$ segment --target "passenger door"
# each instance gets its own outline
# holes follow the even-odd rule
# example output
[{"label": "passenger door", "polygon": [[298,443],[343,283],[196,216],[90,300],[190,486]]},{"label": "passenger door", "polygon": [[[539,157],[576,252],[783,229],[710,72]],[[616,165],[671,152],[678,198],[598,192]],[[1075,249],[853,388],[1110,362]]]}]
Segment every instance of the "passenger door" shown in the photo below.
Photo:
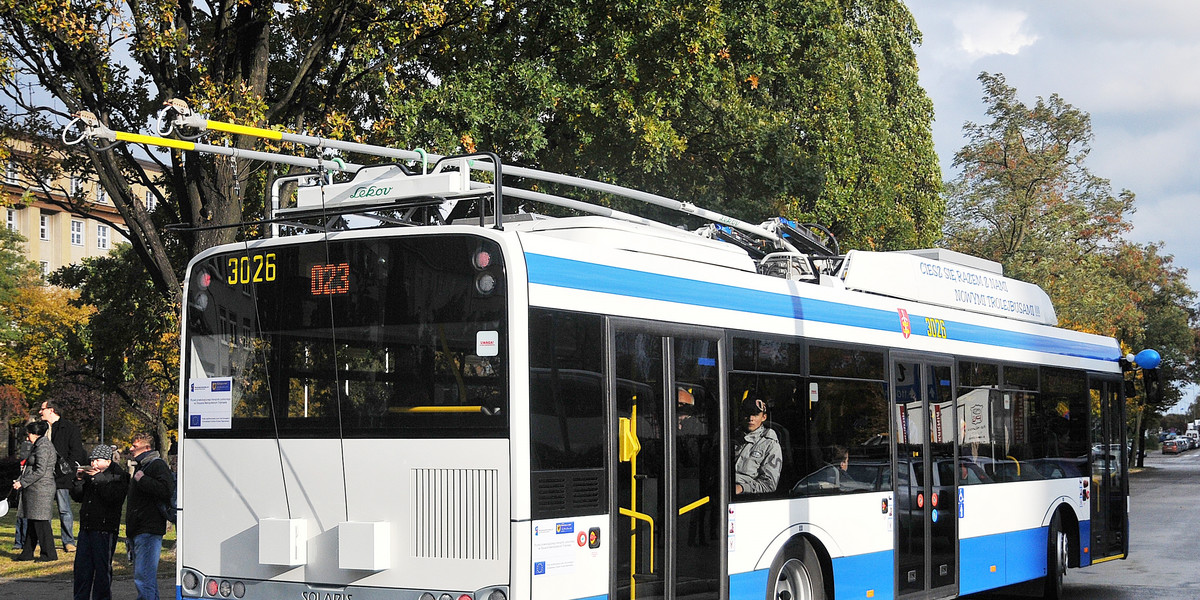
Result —
[{"label": "passenger door", "polygon": [[1089,383],[1092,422],[1091,427],[1092,446],[1091,453],[1091,559],[1093,563],[1124,557],[1128,550],[1127,493],[1128,456],[1125,432],[1124,403],[1121,380],[1094,378]]},{"label": "passenger door", "polygon": [[957,453],[957,422],[951,362],[932,362],[922,358],[894,357],[892,365],[892,392],[896,495],[895,500],[897,597],[902,598],[928,598],[949,596],[957,593],[957,480],[954,467]]},{"label": "passenger door", "polygon": [[721,338],[716,332],[692,329],[671,331],[624,322],[613,328],[611,342],[614,379],[609,383],[613,401],[614,507],[614,557],[613,598],[620,600],[644,600],[687,597],[698,600],[719,600],[727,596],[724,543],[725,489],[728,456],[723,452]]}]

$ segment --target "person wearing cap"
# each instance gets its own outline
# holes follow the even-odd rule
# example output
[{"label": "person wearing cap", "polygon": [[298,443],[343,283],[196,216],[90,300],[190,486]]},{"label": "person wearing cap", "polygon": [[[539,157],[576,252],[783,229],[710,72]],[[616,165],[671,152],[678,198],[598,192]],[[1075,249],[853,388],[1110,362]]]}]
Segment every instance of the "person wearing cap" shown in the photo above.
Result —
[{"label": "person wearing cap", "polygon": [[78,542],[74,563],[74,600],[111,600],[112,562],[121,522],[122,510],[129,484],[130,475],[113,458],[112,446],[102,443],[95,446],[90,455],[90,465],[81,470],[71,489],[71,497],[81,503]]},{"label": "person wearing cap", "polygon": [[751,493],[757,494],[774,492],[777,487],[782,465],[782,451],[777,435],[770,428],[764,427],[767,416],[767,405],[763,400],[751,397],[746,393],[740,408],[742,437],[736,441],[734,449],[735,494]]}]

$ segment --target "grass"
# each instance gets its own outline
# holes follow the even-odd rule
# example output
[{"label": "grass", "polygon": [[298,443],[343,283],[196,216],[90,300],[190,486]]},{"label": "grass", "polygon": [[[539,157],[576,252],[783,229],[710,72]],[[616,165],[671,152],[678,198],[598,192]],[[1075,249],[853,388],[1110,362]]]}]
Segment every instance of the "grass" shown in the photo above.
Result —
[{"label": "grass", "polygon": [[[53,562],[18,562],[13,560],[18,554],[13,548],[15,530],[16,510],[10,510],[8,514],[0,519],[0,579],[17,579],[72,580],[74,553],[66,553],[61,549],[60,527],[57,517],[51,520],[54,537],[58,551],[58,560]],[[168,524],[168,529],[163,541],[163,548],[159,565],[159,577],[174,574],[175,563],[176,532],[173,524]],[[113,562],[114,578],[132,578],[132,567],[128,560],[124,542],[119,540]],[[72,508],[75,518],[76,535],[79,527],[78,504],[73,503]],[[122,525],[121,536],[124,536],[124,525]]]}]

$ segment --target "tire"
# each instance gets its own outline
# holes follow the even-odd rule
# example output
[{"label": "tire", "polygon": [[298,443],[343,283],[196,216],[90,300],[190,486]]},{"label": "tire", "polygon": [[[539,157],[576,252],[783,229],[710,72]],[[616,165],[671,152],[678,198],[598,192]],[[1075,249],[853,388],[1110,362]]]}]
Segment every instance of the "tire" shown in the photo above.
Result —
[{"label": "tire", "polygon": [[789,544],[775,561],[770,572],[767,594],[767,600],[826,600],[824,575],[816,552],[806,540],[798,539]]},{"label": "tire", "polygon": [[1049,529],[1047,555],[1047,574],[1044,581],[1044,587],[1042,597],[1048,600],[1058,600],[1062,598],[1064,579],[1069,559],[1069,540],[1062,528],[1060,514],[1054,514]]}]

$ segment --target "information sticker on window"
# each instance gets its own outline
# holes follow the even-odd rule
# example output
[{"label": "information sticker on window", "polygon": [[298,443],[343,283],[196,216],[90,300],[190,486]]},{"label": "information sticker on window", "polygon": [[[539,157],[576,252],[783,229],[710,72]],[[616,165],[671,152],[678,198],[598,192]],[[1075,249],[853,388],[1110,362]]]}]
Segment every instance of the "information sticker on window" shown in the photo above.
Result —
[{"label": "information sticker on window", "polygon": [[230,429],[232,425],[232,377],[223,377],[219,378],[193,378],[189,380],[188,393],[188,419],[189,429]]},{"label": "information sticker on window", "polygon": [[499,337],[497,331],[492,330],[490,331],[477,331],[476,355],[482,357],[489,357],[498,356],[499,352]]}]

